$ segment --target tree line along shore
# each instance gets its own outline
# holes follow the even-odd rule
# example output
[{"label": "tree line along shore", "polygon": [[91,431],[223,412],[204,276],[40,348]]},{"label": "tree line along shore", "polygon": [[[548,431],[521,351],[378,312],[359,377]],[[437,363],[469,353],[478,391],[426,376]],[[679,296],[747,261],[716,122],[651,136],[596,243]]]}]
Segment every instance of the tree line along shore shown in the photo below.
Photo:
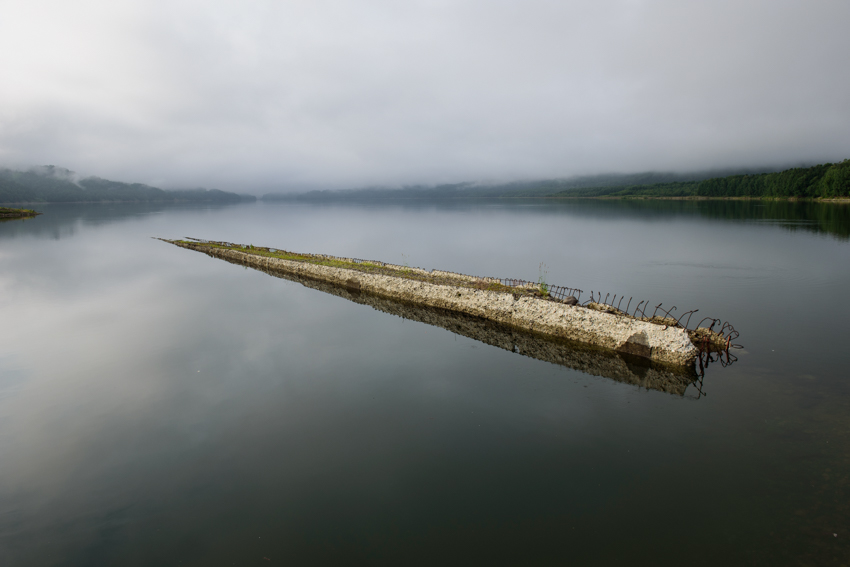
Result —
[{"label": "tree line along shore", "polygon": [[673,173],[611,174],[565,179],[543,180],[497,184],[463,183],[432,186],[414,186],[397,189],[377,187],[343,190],[320,190],[298,193],[272,193],[264,195],[261,199],[271,201],[320,201],[416,199],[425,200],[456,199],[565,199],[584,198],[607,199],[720,199],[735,200],[758,199],[795,200],[850,200],[850,159],[837,163],[828,163],[807,167],[799,167],[776,172],[749,172],[720,176],[703,173],[681,174]]},{"label": "tree line along shore", "polygon": [[[592,198],[597,199],[683,199],[740,200],[753,199],[839,201],[850,200],[850,159],[837,163],[829,163],[765,173],[751,172],[722,176],[704,174],[650,173],[624,175],[610,174],[577,178],[504,183],[498,184],[462,183],[433,186],[416,186],[397,189],[377,187],[343,190],[327,190],[303,192],[269,193],[261,198],[267,201],[329,201],[417,199],[425,200],[494,198],[503,199],[543,198],[550,199]],[[253,196],[212,189],[166,190],[139,183],[125,183],[94,177],[80,178],[69,170],[52,166],[42,166],[23,171],[0,169],[0,203],[139,202],[163,203],[184,202],[236,203],[257,198]]]},{"label": "tree line along shore", "polygon": [[850,159],[839,163],[827,163],[805,168],[793,168],[779,172],[729,176],[695,181],[660,183],[633,186],[584,189],[560,192],[551,196],[577,196],[619,198],[640,197],[671,198],[784,199],[805,199],[838,200],[850,199]]}]

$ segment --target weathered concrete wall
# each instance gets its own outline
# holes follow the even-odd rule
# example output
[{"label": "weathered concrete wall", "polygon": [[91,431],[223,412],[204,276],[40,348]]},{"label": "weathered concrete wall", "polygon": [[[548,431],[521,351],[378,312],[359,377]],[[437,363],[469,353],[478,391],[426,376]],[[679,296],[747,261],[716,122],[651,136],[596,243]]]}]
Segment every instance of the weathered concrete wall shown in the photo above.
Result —
[{"label": "weathered concrete wall", "polygon": [[[554,338],[507,326],[479,317],[395,300],[354,290],[346,287],[273,269],[260,269],[265,273],[363,305],[385,313],[445,329],[457,334],[518,354],[620,382],[681,396],[685,394],[686,390],[698,377],[693,367],[672,366],[598,347]],[[234,264],[243,265],[240,261]]]},{"label": "weathered concrete wall", "polygon": [[511,294],[446,285],[439,285],[385,275],[370,274],[359,271],[267,257],[246,252],[178,242],[173,243],[179,246],[264,270],[273,270],[334,284],[389,299],[480,317],[508,326],[536,333],[627,353],[674,365],[692,366],[698,352],[683,329],[664,326],[580,307],[568,305],[531,297],[515,296]]}]

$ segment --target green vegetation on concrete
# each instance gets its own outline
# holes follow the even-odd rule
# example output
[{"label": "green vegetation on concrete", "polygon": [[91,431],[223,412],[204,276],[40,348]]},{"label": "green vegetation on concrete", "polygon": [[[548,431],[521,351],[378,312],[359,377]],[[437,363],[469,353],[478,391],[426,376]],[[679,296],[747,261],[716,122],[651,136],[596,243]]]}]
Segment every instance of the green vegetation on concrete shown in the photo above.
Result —
[{"label": "green vegetation on concrete", "polygon": [[252,196],[240,195],[214,189],[174,190],[165,190],[138,183],[125,183],[94,177],[80,179],[69,170],[52,166],[45,166],[22,171],[0,168],[0,203],[58,203],[81,202],[201,202],[231,203],[256,199]]},{"label": "green vegetation on concrete", "polygon": [[[184,240],[163,240],[167,242],[199,251],[210,250],[209,254],[214,255],[213,250],[230,250],[253,256],[273,258],[355,271],[370,275],[387,276],[437,285],[443,285],[469,289],[483,290],[514,295],[515,299],[521,297],[531,297],[561,303],[562,301],[552,297],[545,279],[548,274],[548,268],[544,263],[540,263],[540,281],[536,284],[513,286],[504,285],[498,278],[478,278],[445,272],[430,272],[420,269],[386,264],[379,262],[355,261],[351,259],[296,253],[272,248],[258,247],[225,242]],[[631,315],[610,305],[592,302],[581,305],[586,308],[633,320],[647,322],[668,327],[679,327],[678,321],[674,318],[652,315]],[[709,350],[721,351],[728,348],[728,340],[718,333],[708,329],[701,328],[686,331],[693,344]],[[360,289],[359,282],[356,289]]]},{"label": "green vegetation on concrete", "polygon": [[549,286],[547,282],[548,272],[548,267],[545,263],[541,262],[539,266],[539,272],[538,285],[540,293],[544,297],[549,297]]},{"label": "green vegetation on concrete", "polygon": [[537,287],[514,287],[503,285],[499,280],[492,278],[476,278],[443,272],[435,273],[407,266],[396,266],[377,262],[361,261],[357,262],[340,258],[330,258],[320,255],[302,254],[275,249],[219,242],[201,242],[186,240],[169,241],[176,244],[186,244],[198,248],[215,248],[232,250],[267,257],[351,270],[377,275],[384,275],[439,285],[446,285],[526,296],[531,296],[552,299],[548,293]]}]

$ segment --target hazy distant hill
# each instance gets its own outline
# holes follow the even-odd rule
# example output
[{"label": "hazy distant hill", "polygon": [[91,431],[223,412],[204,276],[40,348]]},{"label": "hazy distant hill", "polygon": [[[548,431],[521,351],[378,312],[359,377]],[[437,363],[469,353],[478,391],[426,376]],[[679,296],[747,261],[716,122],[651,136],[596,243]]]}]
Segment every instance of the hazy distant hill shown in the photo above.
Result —
[{"label": "hazy distant hill", "polygon": [[825,164],[766,173],[749,170],[735,170],[692,173],[688,174],[651,172],[636,174],[615,174],[499,184],[482,184],[464,183],[433,186],[415,186],[398,189],[376,188],[298,193],[275,193],[263,195],[262,200],[295,200],[318,201],[416,199],[426,200],[496,198],[586,197],[779,197],[828,198],[850,196],[850,159],[838,164]]},{"label": "hazy distant hill", "polygon": [[168,191],[142,184],[118,182],[95,177],[79,179],[72,171],[52,166],[44,166],[22,171],[0,168],[0,203],[42,203],[119,201],[128,202],[236,202],[255,199],[255,197],[216,190],[201,189]]},{"label": "hazy distant hill", "polygon": [[[539,197],[575,188],[609,187],[613,185],[624,186],[689,181],[717,176],[718,172],[709,172],[685,174],[656,172],[648,172],[637,174],[609,174],[558,179],[501,183],[468,183],[446,184],[434,186],[410,186],[401,188],[370,187],[357,189],[314,191],[299,193],[272,193],[264,195],[261,199],[270,201],[285,200],[374,200],[397,199],[425,199]],[[724,173],[744,173],[738,170]]]},{"label": "hazy distant hill", "polygon": [[765,198],[843,198],[850,197],[850,160],[845,160],[838,164],[827,163],[805,168],[794,168],[779,172],[728,176],[695,181],[629,185],[621,184],[617,186],[580,189],[559,192],[553,195],[560,197],[608,197],[612,198],[635,197],[693,197],[716,198],[742,197]]}]

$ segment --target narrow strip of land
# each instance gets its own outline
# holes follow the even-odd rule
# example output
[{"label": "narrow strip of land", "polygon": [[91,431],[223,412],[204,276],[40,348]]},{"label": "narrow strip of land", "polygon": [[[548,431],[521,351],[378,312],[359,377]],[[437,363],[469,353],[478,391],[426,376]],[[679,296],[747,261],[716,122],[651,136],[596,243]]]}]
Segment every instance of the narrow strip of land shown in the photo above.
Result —
[{"label": "narrow strip of land", "polygon": [[7,219],[30,218],[42,214],[42,213],[33,210],[27,209],[10,208],[4,207],[0,207],[0,218]]}]

